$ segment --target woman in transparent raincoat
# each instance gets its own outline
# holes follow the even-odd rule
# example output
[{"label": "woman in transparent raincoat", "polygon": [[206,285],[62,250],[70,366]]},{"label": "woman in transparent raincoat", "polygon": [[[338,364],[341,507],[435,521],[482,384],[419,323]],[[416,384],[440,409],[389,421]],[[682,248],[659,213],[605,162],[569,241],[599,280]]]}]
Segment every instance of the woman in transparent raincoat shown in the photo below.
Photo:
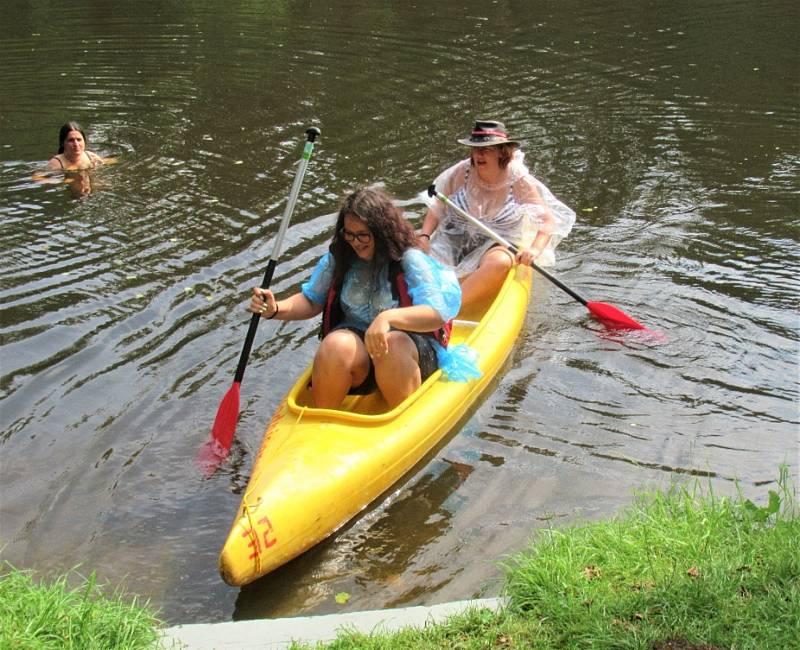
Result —
[{"label": "woman in transparent raincoat", "polygon": [[[533,176],[526,167],[517,141],[509,139],[503,123],[490,120],[478,120],[468,138],[457,141],[470,148],[470,157],[445,170],[435,181],[436,190],[447,196],[460,208],[483,222],[498,234],[518,247],[517,262],[527,264],[534,262],[544,266],[554,263],[554,248],[569,232],[575,220],[575,213],[555,197],[546,186]],[[496,295],[515,259],[511,252],[488,237],[441,202],[434,202],[428,209],[418,236],[421,247],[443,262],[452,266],[461,280],[463,305],[468,305]]]}]

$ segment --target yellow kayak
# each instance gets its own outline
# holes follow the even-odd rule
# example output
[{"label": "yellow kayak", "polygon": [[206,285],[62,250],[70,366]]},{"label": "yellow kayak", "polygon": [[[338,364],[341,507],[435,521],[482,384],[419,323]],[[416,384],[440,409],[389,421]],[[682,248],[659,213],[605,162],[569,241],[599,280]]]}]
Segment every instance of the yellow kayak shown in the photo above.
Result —
[{"label": "yellow kayak", "polygon": [[308,387],[311,371],[309,367],[286,396],[269,423],[237,514],[220,555],[219,568],[225,582],[235,587],[248,584],[291,560],[333,533],[398,481],[456,426],[468,410],[481,398],[509,355],[525,319],[531,284],[531,267],[518,265],[511,270],[494,301],[460,314],[453,327],[451,345],[466,343],[478,352],[482,377],[465,382],[446,381],[439,370],[432,374],[415,393],[391,411],[379,393],[347,397],[340,410],[313,408]]}]

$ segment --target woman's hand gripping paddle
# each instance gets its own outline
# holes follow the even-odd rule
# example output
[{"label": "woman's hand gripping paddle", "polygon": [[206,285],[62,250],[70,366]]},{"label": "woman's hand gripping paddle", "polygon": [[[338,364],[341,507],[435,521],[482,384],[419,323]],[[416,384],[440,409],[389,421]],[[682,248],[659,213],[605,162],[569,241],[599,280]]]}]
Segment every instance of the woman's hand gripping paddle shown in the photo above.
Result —
[{"label": "woman's hand gripping paddle", "polygon": [[[213,425],[210,439],[201,449],[195,461],[198,466],[207,477],[212,475],[228,455],[234,435],[239,415],[240,387],[261,316],[253,313],[240,357],[232,385],[223,398],[218,409]],[[313,127],[306,130],[307,138],[303,152],[270,258],[267,265],[261,286],[262,290],[269,288],[284,238],[314,146],[314,142],[320,134],[319,128]]]},{"label": "woman's hand gripping paddle", "polygon": [[[587,308],[592,316],[599,321],[613,328],[620,328],[646,330],[648,329],[639,323],[619,309],[609,304],[601,302],[588,301],[563,283],[558,279],[534,263],[530,265],[538,272]],[[500,236],[483,223],[460,208],[447,197],[436,190],[433,184],[428,189],[428,195],[439,199],[458,214],[469,221],[487,235],[516,254],[518,252],[518,248]]]}]

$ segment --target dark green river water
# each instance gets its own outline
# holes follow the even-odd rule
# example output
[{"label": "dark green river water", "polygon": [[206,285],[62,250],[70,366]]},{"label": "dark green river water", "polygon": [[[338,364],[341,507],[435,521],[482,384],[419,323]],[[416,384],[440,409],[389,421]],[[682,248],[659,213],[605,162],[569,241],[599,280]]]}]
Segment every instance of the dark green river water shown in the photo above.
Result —
[{"label": "dark green river water", "polygon": [[[496,595],[502,585],[502,558],[524,548],[536,528],[609,516],[631,501],[632,490],[698,480],[720,492],[762,499],[786,462],[797,481],[800,253],[798,231],[800,168],[798,10],[796,2],[376,2],[44,1],[4,2],[0,107],[0,336],[0,560],[49,574],[79,566],[151,600],[168,622],[200,622],[382,608]],[[478,117],[500,118],[523,144],[530,169],[579,215],[573,231],[560,245],[554,273],[589,298],[614,304],[667,337],[660,346],[633,336],[610,335],[568,296],[538,276],[525,329],[495,390],[424,466],[328,541],[251,587],[232,590],[217,575],[216,562],[270,415],[315,350],[317,323],[262,324],[242,389],[242,415],[230,459],[212,479],[202,479],[192,462],[230,385],[247,328],[246,297],[263,273],[309,125],[321,129],[272,286],[284,293],[297,287],[324,251],[338,201],[349,188],[378,181],[397,196],[415,222],[426,209],[420,194],[440,171],[466,153],[456,142]],[[92,192],[81,196],[76,183],[40,183],[31,178],[55,152],[59,126],[70,118],[85,125],[93,151],[120,159],[88,177]],[[333,600],[342,591],[352,595],[344,606]]]}]

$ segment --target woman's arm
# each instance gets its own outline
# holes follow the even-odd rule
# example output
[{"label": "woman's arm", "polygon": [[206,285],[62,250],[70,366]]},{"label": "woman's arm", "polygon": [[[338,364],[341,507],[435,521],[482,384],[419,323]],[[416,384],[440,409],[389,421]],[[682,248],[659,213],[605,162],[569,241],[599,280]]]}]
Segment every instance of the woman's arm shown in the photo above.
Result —
[{"label": "woman's arm", "polygon": [[439,217],[433,209],[429,208],[424,217],[422,225],[417,235],[417,241],[420,247],[427,252],[429,249],[431,235],[434,233],[439,223]]},{"label": "woman's arm", "polygon": [[248,310],[254,313],[259,313],[264,319],[293,320],[302,320],[314,317],[322,312],[333,271],[333,258],[328,251],[317,263],[310,279],[302,285],[300,291],[278,302],[272,291],[258,287],[253,287],[253,293]]},{"label": "woman's arm", "polygon": [[445,323],[441,316],[433,307],[426,305],[413,305],[408,307],[399,307],[382,311],[373,321],[373,324],[380,319],[387,325],[396,329],[418,332],[430,332],[436,330]]},{"label": "woman's arm", "polygon": [[439,317],[438,324],[430,329],[435,329],[442,323],[454,318],[460,309],[462,296],[460,284],[453,270],[433,258],[418,250],[410,249],[404,253],[402,264],[410,298],[415,306],[428,306],[435,310]]},{"label": "woman's arm", "polygon": [[385,354],[388,350],[387,335],[392,328],[402,330],[418,332],[430,332],[442,326],[444,322],[439,314],[434,308],[427,305],[415,305],[407,307],[400,307],[386,310],[379,313],[365,332],[364,341],[368,352],[371,356]]},{"label": "woman's arm", "polygon": [[[457,163],[440,173],[433,183],[438,191],[447,196],[452,196],[464,183],[469,168],[470,160],[465,160]],[[423,219],[422,225],[417,236],[417,240],[423,250],[428,252],[430,238],[434,233],[439,225],[440,219],[444,212],[444,206],[435,199],[428,209]]]},{"label": "woman's arm", "polygon": [[87,155],[94,166],[108,164],[115,164],[118,162],[118,158],[115,156],[106,157],[102,157],[95,153],[91,151],[86,151]]},{"label": "woman's arm", "polygon": [[529,246],[519,251],[516,258],[518,263],[530,265],[541,255],[550,240],[552,231],[555,224],[555,219],[532,179],[527,176],[520,180],[517,190],[517,199],[522,204],[536,205],[538,216],[537,234]]},{"label": "woman's arm", "polygon": [[274,319],[287,321],[292,320],[302,320],[311,318],[321,313],[323,307],[308,299],[303,293],[299,292],[279,301],[275,297],[271,290],[254,287],[248,311],[259,314],[266,319]]}]

